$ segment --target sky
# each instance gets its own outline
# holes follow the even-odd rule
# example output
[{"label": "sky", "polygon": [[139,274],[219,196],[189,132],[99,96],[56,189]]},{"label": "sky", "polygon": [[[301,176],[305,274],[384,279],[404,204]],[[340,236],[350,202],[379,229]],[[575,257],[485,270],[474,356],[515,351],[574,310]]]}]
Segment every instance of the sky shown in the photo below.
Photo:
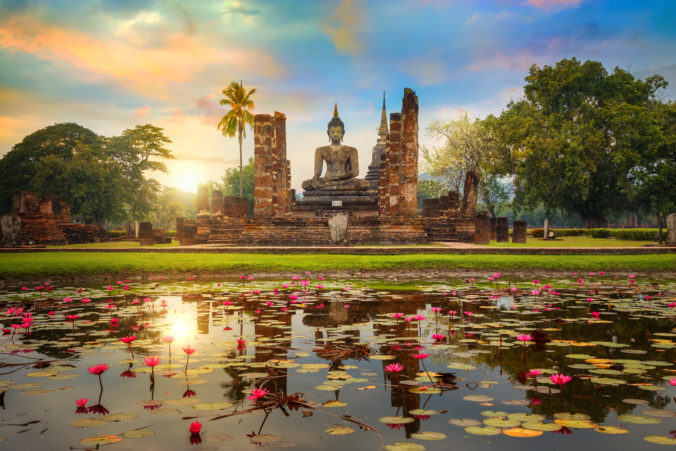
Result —
[{"label": "sky", "polygon": [[[359,149],[360,176],[364,178],[376,140],[384,90],[388,113],[400,110],[404,87],[415,90],[419,98],[420,141],[423,146],[433,147],[436,140],[425,131],[432,120],[453,120],[466,113],[478,118],[500,113],[510,100],[519,100],[530,65],[552,65],[564,58],[601,61],[609,71],[618,66],[641,78],[660,73],[671,85],[659,93],[663,100],[676,100],[676,1],[504,0],[203,0],[0,0],[0,157],[29,134],[54,123],[75,122],[105,136],[120,135],[123,130],[147,123],[163,128],[176,159],[167,162],[168,173],[154,175],[164,185],[195,192],[198,183],[220,179],[227,168],[239,165],[238,139],[224,137],[216,126],[228,109],[219,105],[223,89],[233,81],[243,81],[245,88],[256,88],[254,114],[284,113],[287,118],[287,158],[291,161],[292,187],[299,191],[302,180],[312,177],[314,148],[328,144],[326,129],[336,102],[347,132],[343,142]],[[244,140],[244,161],[253,155],[253,130]]]}]

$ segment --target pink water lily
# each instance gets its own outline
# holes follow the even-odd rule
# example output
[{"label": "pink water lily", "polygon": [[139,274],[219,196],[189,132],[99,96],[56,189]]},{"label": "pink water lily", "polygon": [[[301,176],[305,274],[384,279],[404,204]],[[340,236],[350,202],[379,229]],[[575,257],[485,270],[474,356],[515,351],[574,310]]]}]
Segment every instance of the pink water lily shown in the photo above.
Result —
[{"label": "pink water lily", "polygon": [[266,389],[264,387],[263,389],[259,388],[255,388],[251,390],[251,395],[248,396],[248,399],[257,402],[258,399],[266,396],[270,392]]},{"label": "pink water lily", "polygon": [[404,369],[404,365],[400,363],[396,362],[386,366],[385,369],[387,372],[391,372],[396,373],[400,372]]},{"label": "pink water lily", "polygon": [[553,383],[558,385],[561,387],[566,384],[572,380],[571,376],[564,375],[562,374],[556,373],[556,374],[549,376],[549,378]]}]

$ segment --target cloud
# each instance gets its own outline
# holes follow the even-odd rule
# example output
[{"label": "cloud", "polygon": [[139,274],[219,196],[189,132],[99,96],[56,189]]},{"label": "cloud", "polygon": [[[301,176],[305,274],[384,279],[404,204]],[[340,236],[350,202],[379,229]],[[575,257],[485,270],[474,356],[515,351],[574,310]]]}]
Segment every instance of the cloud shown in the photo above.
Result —
[{"label": "cloud", "polygon": [[362,5],[356,0],[342,0],[334,11],[329,22],[322,27],[322,31],[327,34],[339,53],[344,54],[360,55],[363,51],[363,47],[358,35],[359,35],[365,22],[366,15],[366,11]]},{"label": "cloud", "polygon": [[529,4],[538,8],[542,8],[547,10],[554,9],[564,9],[570,7],[576,7],[580,4],[582,0],[528,0],[528,4]]},{"label": "cloud", "polygon": [[150,105],[146,105],[137,109],[134,113],[133,117],[136,118],[147,118],[151,109]]},{"label": "cloud", "polygon": [[[170,33],[161,46],[141,47],[120,39],[114,40],[102,40],[85,33],[58,28],[28,17],[16,17],[0,25],[0,47],[13,52],[19,51],[32,54],[42,59],[66,65],[75,70],[76,76],[92,79],[96,81],[111,79],[124,88],[149,96],[163,98],[167,97],[174,85],[192,82],[197,74],[208,66],[217,65],[223,69],[276,77],[283,75],[283,68],[268,54],[250,49],[231,49],[211,46],[201,42],[195,37],[179,32]],[[145,22],[153,21],[152,16],[146,16]]]},{"label": "cloud", "polygon": [[219,105],[214,99],[214,95],[208,95],[200,98],[195,102],[195,105],[199,111],[203,114],[201,121],[206,125],[216,127],[225,113],[219,109]]},{"label": "cloud", "polygon": [[497,51],[492,55],[474,61],[465,67],[467,71],[474,72],[480,72],[489,69],[500,68],[515,71],[524,71],[529,69],[532,64],[536,64],[544,59],[548,60],[551,58],[538,55],[529,49],[522,49],[517,51],[509,51],[506,53],[502,51]]}]

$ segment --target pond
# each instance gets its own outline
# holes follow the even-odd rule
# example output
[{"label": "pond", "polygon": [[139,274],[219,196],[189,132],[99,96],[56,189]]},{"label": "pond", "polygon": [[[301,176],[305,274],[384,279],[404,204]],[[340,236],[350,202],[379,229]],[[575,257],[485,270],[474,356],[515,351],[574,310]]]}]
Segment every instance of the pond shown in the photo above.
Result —
[{"label": "pond", "polygon": [[91,287],[39,285],[0,291],[1,317],[0,409],[2,447],[21,449],[91,449],[108,444],[113,449],[250,449],[254,448],[431,450],[539,447],[545,449],[637,448],[676,443],[676,383],[675,350],[676,291],[673,282],[589,274],[556,280],[508,280],[496,273],[491,279],[427,282],[414,290],[381,285],[367,288],[363,280],[327,280],[308,273],[284,281],[251,279],[168,281],[157,276],[142,282],[118,281],[112,285]]}]

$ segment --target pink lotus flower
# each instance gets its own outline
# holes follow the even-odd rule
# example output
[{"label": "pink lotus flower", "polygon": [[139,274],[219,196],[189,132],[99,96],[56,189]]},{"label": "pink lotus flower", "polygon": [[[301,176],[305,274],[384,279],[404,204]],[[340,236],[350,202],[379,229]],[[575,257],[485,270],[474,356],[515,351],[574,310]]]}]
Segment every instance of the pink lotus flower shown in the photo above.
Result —
[{"label": "pink lotus flower", "polygon": [[440,312],[441,310],[441,308],[439,307],[432,307],[431,310],[432,311],[436,313]]},{"label": "pink lotus flower", "polygon": [[88,367],[88,371],[92,374],[96,375],[100,375],[108,370],[111,367],[107,364],[101,363],[98,364],[91,367]]},{"label": "pink lotus flower", "polygon": [[669,382],[670,385],[672,386],[676,386],[676,378],[672,379]]},{"label": "pink lotus flower", "polygon": [[530,341],[534,338],[533,337],[527,334],[517,335],[517,340],[520,341],[524,342],[524,345],[526,341]]},{"label": "pink lotus flower", "polygon": [[421,360],[426,358],[430,356],[430,354],[420,353],[422,354],[413,355],[414,358],[419,359]]},{"label": "pink lotus flower", "polygon": [[162,338],[165,343],[172,343],[174,340],[175,339],[171,336],[166,336]]},{"label": "pink lotus flower", "polygon": [[185,353],[189,355],[193,354],[196,350],[196,349],[190,347],[190,345],[186,346],[188,347],[184,347],[182,348]]},{"label": "pink lotus flower", "polygon": [[446,337],[444,335],[440,334],[433,334],[431,338],[437,342],[441,342],[444,341]]},{"label": "pink lotus flower", "polygon": [[119,339],[124,343],[129,345],[130,344],[136,339],[136,336],[126,336],[128,337],[123,337]]},{"label": "pink lotus flower", "polygon": [[201,430],[202,426],[202,424],[196,421],[192,423],[191,423],[189,427],[189,432],[190,430],[191,434],[199,434]]},{"label": "pink lotus flower", "polygon": [[393,313],[391,316],[391,317],[396,318],[400,318],[404,316],[404,314],[402,313]]},{"label": "pink lotus flower", "polygon": [[595,312],[590,313],[592,314],[593,318],[598,319],[600,318],[600,313],[595,311]]},{"label": "pink lotus flower", "polygon": [[244,346],[246,344],[246,340],[242,338],[237,338],[236,341],[238,346]]},{"label": "pink lotus flower", "polygon": [[88,398],[84,398],[80,399],[75,401],[75,402],[77,406],[81,407],[85,407],[88,401]]},{"label": "pink lotus flower", "polygon": [[557,373],[556,374],[549,376],[549,378],[552,382],[553,383],[558,385],[561,387],[569,382],[572,378],[572,377],[565,375]]},{"label": "pink lotus flower", "polygon": [[156,356],[149,356],[144,359],[145,365],[149,367],[153,367],[159,364],[160,362],[160,357]]},{"label": "pink lotus flower", "polygon": [[386,366],[385,369],[388,372],[392,372],[396,373],[400,372],[404,369],[404,365],[400,363],[393,363]]},{"label": "pink lotus flower", "polygon": [[533,370],[529,370],[526,374],[527,377],[536,377],[542,374],[541,370],[537,369],[531,369]]},{"label": "pink lotus flower", "polygon": [[451,316],[456,316],[457,312],[458,311],[453,310],[449,310],[448,314]]},{"label": "pink lotus flower", "polygon": [[266,396],[270,392],[266,389],[255,388],[251,390],[251,395],[248,396],[248,399],[257,402],[258,399]]},{"label": "pink lotus flower", "polygon": [[73,321],[80,317],[76,314],[72,315],[66,315],[66,317],[69,321]]},{"label": "pink lotus flower", "polygon": [[421,315],[416,315],[412,318],[418,321],[421,321],[426,319],[425,316]]}]

